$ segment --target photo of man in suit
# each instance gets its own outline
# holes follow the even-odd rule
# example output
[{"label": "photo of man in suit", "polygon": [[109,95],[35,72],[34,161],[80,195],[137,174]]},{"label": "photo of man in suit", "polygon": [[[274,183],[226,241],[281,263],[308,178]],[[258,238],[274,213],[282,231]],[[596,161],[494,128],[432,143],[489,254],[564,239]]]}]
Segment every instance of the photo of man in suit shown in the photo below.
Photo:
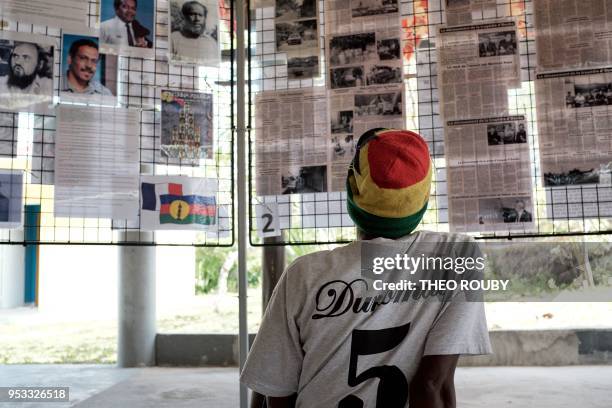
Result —
[{"label": "photo of man in suit", "polygon": [[[103,44],[127,47],[152,48],[153,44],[151,34],[151,30],[136,19],[137,14],[138,0],[105,0],[112,1],[115,14],[112,18],[102,22],[100,25],[100,39]],[[140,0],[147,1],[152,3],[152,0]]]}]

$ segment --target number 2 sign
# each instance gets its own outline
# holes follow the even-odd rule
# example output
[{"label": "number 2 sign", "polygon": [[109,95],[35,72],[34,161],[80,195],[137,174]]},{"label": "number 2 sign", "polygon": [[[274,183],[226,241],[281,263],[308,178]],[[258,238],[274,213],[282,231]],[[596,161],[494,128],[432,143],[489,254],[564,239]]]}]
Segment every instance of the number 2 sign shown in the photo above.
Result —
[{"label": "number 2 sign", "polygon": [[263,238],[280,236],[281,232],[279,223],[278,210],[278,204],[275,203],[258,204],[255,209],[256,211],[256,223],[258,236]]}]

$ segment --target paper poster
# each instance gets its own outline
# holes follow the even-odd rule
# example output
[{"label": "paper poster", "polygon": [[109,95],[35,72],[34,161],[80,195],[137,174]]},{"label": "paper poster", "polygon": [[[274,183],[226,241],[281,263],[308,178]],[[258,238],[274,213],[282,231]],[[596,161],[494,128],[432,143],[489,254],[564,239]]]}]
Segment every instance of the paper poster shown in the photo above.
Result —
[{"label": "paper poster", "polygon": [[47,114],[52,110],[54,88],[53,82],[54,59],[56,42],[53,38],[24,33],[0,31],[0,111],[27,112]]},{"label": "paper poster", "polygon": [[23,186],[24,180],[22,171],[8,170],[0,170],[0,228],[12,229],[21,227],[23,222],[22,220],[23,208]]},{"label": "paper poster", "polygon": [[7,19],[22,22],[27,22],[46,26],[66,28],[81,27],[87,25],[87,17],[89,10],[89,2],[81,0],[2,0],[0,11],[0,20]]},{"label": "paper poster", "polygon": [[607,179],[609,184],[609,176],[612,165],[612,68],[595,69],[555,72],[537,75],[536,86],[536,95],[542,179],[545,187],[592,184],[601,184]]},{"label": "paper poster", "polygon": [[217,180],[182,176],[142,176],[140,184],[141,206],[141,229],[148,230],[203,230],[216,229],[217,221]]},{"label": "paper poster", "polygon": [[198,165],[200,160],[204,158],[212,159],[213,149],[213,94],[188,91],[181,91],[166,89],[161,89],[161,150],[162,156],[171,159],[180,159],[180,163],[185,164]]},{"label": "paper poster", "polygon": [[182,64],[193,64],[214,67],[218,67],[220,62],[219,34],[218,27],[219,23],[218,0],[169,0],[169,23],[170,31],[168,41],[169,58],[171,63]]},{"label": "paper poster", "polygon": [[155,38],[155,0],[100,0],[100,46],[103,53],[115,53],[121,55],[148,58],[154,58]]},{"label": "paper poster", "polygon": [[436,42],[438,53],[438,84],[442,114],[445,121],[486,117],[504,116],[508,114],[508,90],[520,87],[521,82],[520,59],[518,45],[518,35],[516,22],[512,20],[453,27],[439,27]]},{"label": "paper poster", "polygon": [[532,178],[529,152],[529,130],[524,115],[493,117],[468,120],[448,121],[445,125],[445,153],[447,161],[448,200],[450,229],[455,232],[528,231],[534,229],[534,205],[531,182]]},{"label": "paper poster", "polygon": [[285,52],[287,56],[287,70],[289,79],[304,79],[318,77],[320,72],[319,63],[320,48],[319,43],[318,0],[276,0],[276,6],[275,31],[277,52]]},{"label": "paper poster", "polygon": [[78,102],[82,103],[106,105],[116,105],[117,84],[117,56],[101,54],[98,37],[90,35],[64,33],[62,37],[62,44],[60,86],[60,101]]},{"label": "paper poster", "polygon": [[612,2],[599,0],[534,0],[533,5],[536,31],[537,65],[539,71],[596,67],[603,67],[612,65],[612,20],[610,16],[612,12]]},{"label": "paper poster", "polygon": [[138,202],[139,174],[140,168],[139,155],[140,112],[136,110],[115,108],[60,105],[58,109],[58,122],[55,143],[55,215],[61,217],[106,218],[119,219],[138,219]]}]

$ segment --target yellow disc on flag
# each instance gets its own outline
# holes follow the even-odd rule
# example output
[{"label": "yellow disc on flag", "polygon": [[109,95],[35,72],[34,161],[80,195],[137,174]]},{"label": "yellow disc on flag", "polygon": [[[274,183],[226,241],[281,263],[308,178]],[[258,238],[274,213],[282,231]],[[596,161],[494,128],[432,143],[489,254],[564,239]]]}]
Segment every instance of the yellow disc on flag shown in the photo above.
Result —
[{"label": "yellow disc on flag", "polygon": [[182,200],[174,200],[170,205],[170,214],[174,219],[183,220],[188,216],[190,211],[190,207],[188,203]]}]

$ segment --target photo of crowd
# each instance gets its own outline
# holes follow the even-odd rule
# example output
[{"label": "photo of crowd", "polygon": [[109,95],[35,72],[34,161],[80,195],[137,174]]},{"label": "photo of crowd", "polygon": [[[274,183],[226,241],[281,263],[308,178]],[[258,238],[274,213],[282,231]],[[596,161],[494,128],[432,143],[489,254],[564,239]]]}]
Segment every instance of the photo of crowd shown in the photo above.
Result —
[{"label": "photo of crowd", "polygon": [[330,77],[331,89],[345,88],[361,86],[365,85],[364,74],[363,66],[354,67],[336,68],[330,70]]},{"label": "photo of crowd", "polygon": [[567,91],[566,98],[566,106],[569,108],[580,108],[598,106],[612,106],[612,82],[608,83],[600,83],[578,84],[572,85],[573,91]]},{"label": "photo of crowd", "polygon": [[502,145],[523,143],[527,143],[527,133],[524,123],[519,123],[517,128],[516,123],[510,121],[509,123],[491,124],[487,126],[487,141],[489,146],[496,145]]},{"label": "photo of crowd", "polygon": [[517,46],[516,31],[506,31],[502,32],[485,33],[479,34],[479,56],[483,57],[504,56],[517,54]]},{"label": "photo of crowd", "polygon": [[395,60],[400,58],[400,44],[399,39],[396,38],[392,39],[384,39],[377,42],[377,49],[378,55],[380,60]]},{"label": "photo of crowd", "polygon": [[375,38],[375,33],[366,33],[332,37],[329,43],[329,53],[330,65],[334,66],[360,63],[376,57],[377,49]]},{"label": "photo of crowd", "polygon": [[289,171],[281,175],[281,180],[282,194],[297,194],[310,193],[327,192],[327,166],[302,166],[297,169]]},{"label": "photo of crowd", "polygon": [[352,18],[360,17],[378,15],[384,14],[397,13],[399,9],[397,0],[353,0],[351,5],[352,13]]}]

